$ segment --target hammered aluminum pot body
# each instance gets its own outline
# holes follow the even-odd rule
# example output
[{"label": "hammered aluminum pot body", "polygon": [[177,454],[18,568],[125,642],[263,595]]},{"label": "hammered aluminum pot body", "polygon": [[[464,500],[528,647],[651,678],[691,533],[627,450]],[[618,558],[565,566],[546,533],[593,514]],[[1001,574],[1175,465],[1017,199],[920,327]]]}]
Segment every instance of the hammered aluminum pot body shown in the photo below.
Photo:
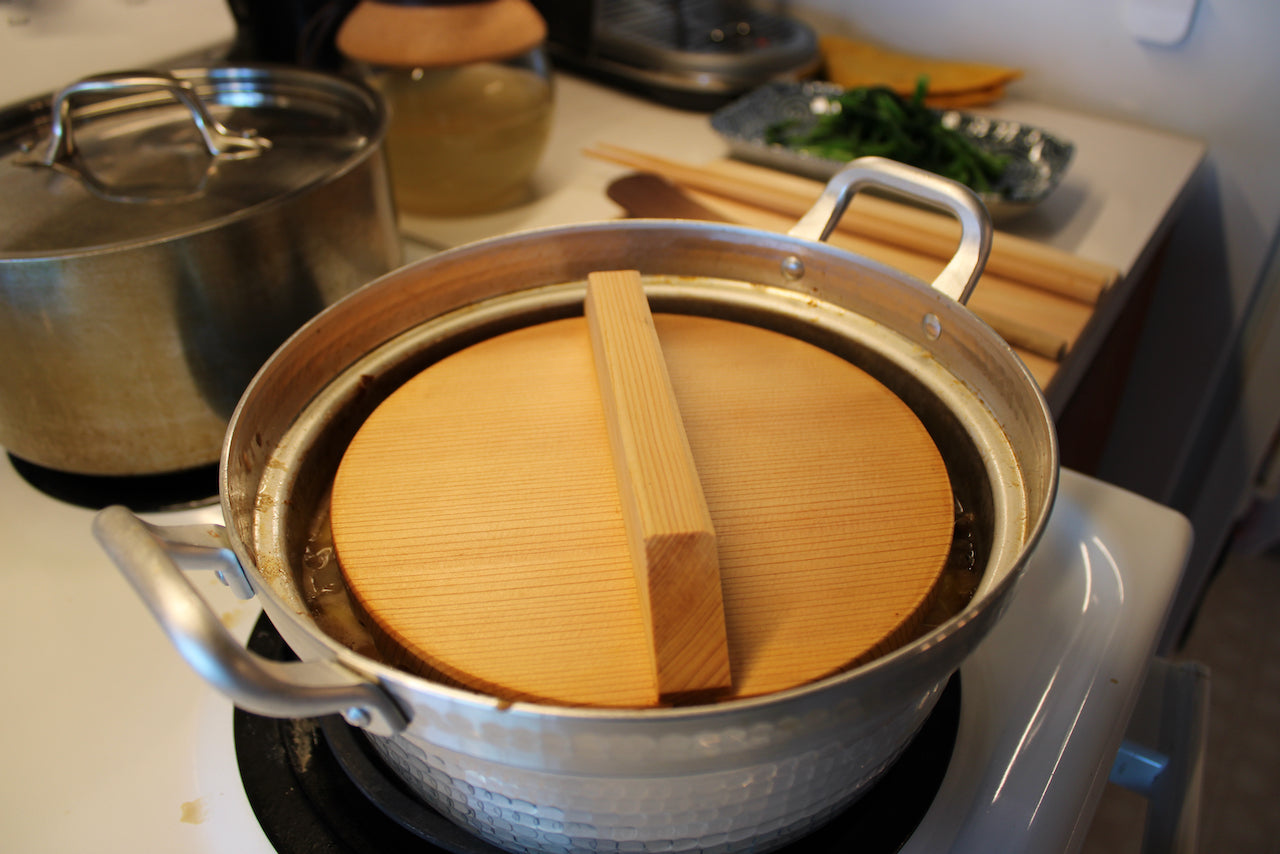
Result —
[{"label": "hammered aluminum pot body", "polygon": [[[307,93],[334,101],[333,111],[354,110],[365,128],[363,141],[327,173],[240,209],[212,207],[200,220],[186,225],[176,213],[172,229],[165,224],[165,202],[118,203],[109,218],[148,220],[149,232],[114,240],[116,222],[92,226],[104,240],[65,249],[25,249],[25,235],[18,235],[0,254],[0,432],[0,444],[16,456],[41,466],[86,475],[149,475],[215,464],[231,413],[253,374],[289,335],[320,310],[401,263],[401,255],[382,139],[386,120],[376,95],[344,81],[302,71],[237,69],[199,73],[221,80],[224,75],[252,97],[253,86],[285,87],[281,100]],[[78,179],[47,168],[40,176],[56,194]],[[266,156],[287,156],[280,145]],[[55,223],[33,226],[55,231]]]},{"label": "hammered aluminum pot body", "polygon": [[[227,436],[220,473],[225,543],[277,629],[302,661],[287,703],[274,671],[229,692],[239,704],[270,714],[343,710],[349,721],[367,729],[374,747],[424,800],[497,846],[522,853],[639,850],[767,851],[801,835],[858,797],[898,756],[930,712],[947,680],[999,618],[1049,515],[1057,484],[1057,453],[1052,424],[1034,381],[1005,343],[952,298],[888,268],[810,239],[702,222],[630,221],[530,232],[461,247],[396,271],[323,312],[276,352],[243,396]],[[844,355],[870,370],[912,406],[942,449],[958,498],[982,521],[983,580],[973,600],[947,622],[900,649],[851,671],[775,694],[704,706],[635,710],[565,708],[500,700],[417,678],[357,652],[320,621],[299,580],[305,562],[323,559],[328,489],[343,449],[365,417],[401,383],[448,352],[515,326],[581,313],[587,274],[601,269],[638,269],[655,310],[710,314],[787,331]],[[111,535],[130,515],[115,507],[100,514],[96,527],[118,564],[130,564],[128,538]],[[146,589],[159,583],[126,571],[162,622],[165,610]],[[187,630],[172,620],[165,627],[175,639]],[[227,690],[226,670],[219,668],[214,680]],[[216,617],[203,630],[217,634]]]}]

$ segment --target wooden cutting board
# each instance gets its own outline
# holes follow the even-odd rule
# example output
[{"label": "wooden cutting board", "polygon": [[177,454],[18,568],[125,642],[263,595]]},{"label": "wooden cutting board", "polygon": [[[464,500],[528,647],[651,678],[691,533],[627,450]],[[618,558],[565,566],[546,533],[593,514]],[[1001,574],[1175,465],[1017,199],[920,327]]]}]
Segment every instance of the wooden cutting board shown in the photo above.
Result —
[{"label": "wooden cutting board", "polygon": [[[332,521],[336,550],[353,599],[390,664],[507,699],[612,707],[645,707],[659,702],[586,321],[579,316],[535,325],[488,339],[447,357],[413,378],[376,409],[346,451],[333,486]],[[715,318],[658,314],[654,323],[717,538],[733,697],[764,694],[812,681],[892,649],[912,632],[931,599],[950,546],[954,517],[951,488],[939,453],[919,420],[895,395],[863,371],[822,349],[772,331]]]}]

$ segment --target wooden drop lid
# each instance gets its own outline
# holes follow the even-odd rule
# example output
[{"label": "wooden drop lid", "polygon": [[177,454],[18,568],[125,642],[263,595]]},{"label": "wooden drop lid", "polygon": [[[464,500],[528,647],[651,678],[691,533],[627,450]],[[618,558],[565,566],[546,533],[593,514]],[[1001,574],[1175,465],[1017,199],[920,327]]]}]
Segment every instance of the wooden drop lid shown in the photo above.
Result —
[{"label": "wooden drop lid", "polygon": [[[709,569],[699,562],[686,591],[664,598],[670,620],[689,610],[704,635],[688,643],[695,678],[706,679],[707,692],[670,690],[655,663],[654,619],[664,587],[655,576],[646,590],[624,499],[641,488],[619,476],[616,429],[619,419],[602,387],[588,318],[574,317],[531,325],[473,344],[426,368],[377,407],[349,444],[334,480],[331,514],[336,553],[354,602],[388,664],[505,699],[629,709],[691,699],[750,697],[805,684],[874,658],[911,638],[935,593],[951,544],[955,510],[944,461],[922,423],[894,393],[850,362],[797,338],[743,323],[685,314],[655,314],[650,321],[712,532],[715,556]],[[730,679],[718,667],[717,631],[727,654]],[[696,497],[678,503],[697,528]],[[702,595],[718,575],[720,600]]]}]

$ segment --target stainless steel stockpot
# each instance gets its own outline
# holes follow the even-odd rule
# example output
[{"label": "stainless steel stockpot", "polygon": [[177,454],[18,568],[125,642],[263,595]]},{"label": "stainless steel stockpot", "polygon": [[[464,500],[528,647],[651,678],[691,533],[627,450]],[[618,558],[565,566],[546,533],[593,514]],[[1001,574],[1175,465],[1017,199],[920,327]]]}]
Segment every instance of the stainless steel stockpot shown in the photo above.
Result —
[{"label": "stainless steel stockpot", "polygon": [[[269,715],[298,717],[337,712],[366,731],[379,753],[428,803],[499,847],[530,852],[633,850],[766,851],[797,837],[851,802],[895,760],[928,715],[948,679],[1000,616],[1050,513],[1059,476],[1055,432],[1036,383],[1006,344],[960,305],[980,273],[991,233],[980,205],[963,188],[887,161],[858,160],[833,180],[815,208],[787,236],[719,224],[666,221],[614,222],[522,233],[465,246],[397,271],[318,315],[275,353],[244,394],[229,429],[221,461],[221,501],[227,527],[203,532],[151,529],[123,508],[107,508],[95,520],[96,533],[191,664],[243,708]],[[304,562],[323,552],[328,489],[342,451],[365,417],[396,387],[443,355],[506,329],[581,312],[587,273],[620,267],[640,270],[654,310],[710,314],[774,328],[824,346],[870,371],[915,409],[943,453],[958,501],[980,522],[973,545],[983,576],[975,597],[943,625],[886,656],[844,673],[776,694],[709,705],[665,709],[600,710],[508,702],[426,681],[381,663],[337,639],[299,584]],[[963,226],[957,255],[932,287],[822,243],[853,192],[869,184],[904,193],[955,212]],[[208,557],[230,583],[254,594],[301,662],[284,665],[263,661],[234,643],[177,567],[193,554]]]},{"label": "stainless steel stockpot", "polygon": [[161,72],[131,72],[86,78],[44,98],[0,110],[0,365],[0,446],[40,466],[86,475],[146,475],[216,463],[231,411],[254,373],[287,336],[322,308],[400,264],[401,252],[383,145],[387,115],[373,91],[338,76],[285,68],[218,67]]}]

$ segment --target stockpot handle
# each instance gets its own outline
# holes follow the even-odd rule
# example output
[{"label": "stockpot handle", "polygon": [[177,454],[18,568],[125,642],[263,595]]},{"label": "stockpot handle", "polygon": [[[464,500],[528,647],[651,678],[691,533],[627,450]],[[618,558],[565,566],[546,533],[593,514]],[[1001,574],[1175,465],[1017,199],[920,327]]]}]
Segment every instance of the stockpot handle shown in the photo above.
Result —
[{"label": "stockpot handle", "polygon": [[881,157],[868,156],[855,159],[830,179],[817,202],[788,232],[792,236],[823,242],[831,234],[855,194],[866,187],[886,190],[949,212],[960,221],[961,231],[958,247],[950,260],[931,286],[962,304],[967,301],[983,270],[991,248],[992,230],[989,214],[978,196],[966,186],[922,169]]},{"label": "stockpot handle", "polygon": [[187,109],[202,138],[206,149],[211,156],[235,159],[255,156],[272,147],[269,140],[259,137],[251,129],[238,133],[229,129],[210,114],[191,83],[164,72],[130,71],[86,77],[59,90],[53,98],[50,137],[43,154],[33,157],[32,161],[40,165],[51,166],[69,159],[75,150],[72,128],[71,104],[73,97],[88,93],[120,94],[153,90],[165,90]]},{"label": "stockpot handle", "polygon": [[246,649],[228,631],[178,566],[172,554],[194,548],[187,537],[175,547],[164,537],[164,529],[151,527],[125,507],[109,506],[95,514],[93,532],[115,564],[137,592],[179,653],[202,678],[241,708],[260,715],[282,718],[303,718],[339,713],[350,723],[379,735],[391,735],[404,729],[409,722],[395,701],[376,684],[335,661],[275,662]]}]

